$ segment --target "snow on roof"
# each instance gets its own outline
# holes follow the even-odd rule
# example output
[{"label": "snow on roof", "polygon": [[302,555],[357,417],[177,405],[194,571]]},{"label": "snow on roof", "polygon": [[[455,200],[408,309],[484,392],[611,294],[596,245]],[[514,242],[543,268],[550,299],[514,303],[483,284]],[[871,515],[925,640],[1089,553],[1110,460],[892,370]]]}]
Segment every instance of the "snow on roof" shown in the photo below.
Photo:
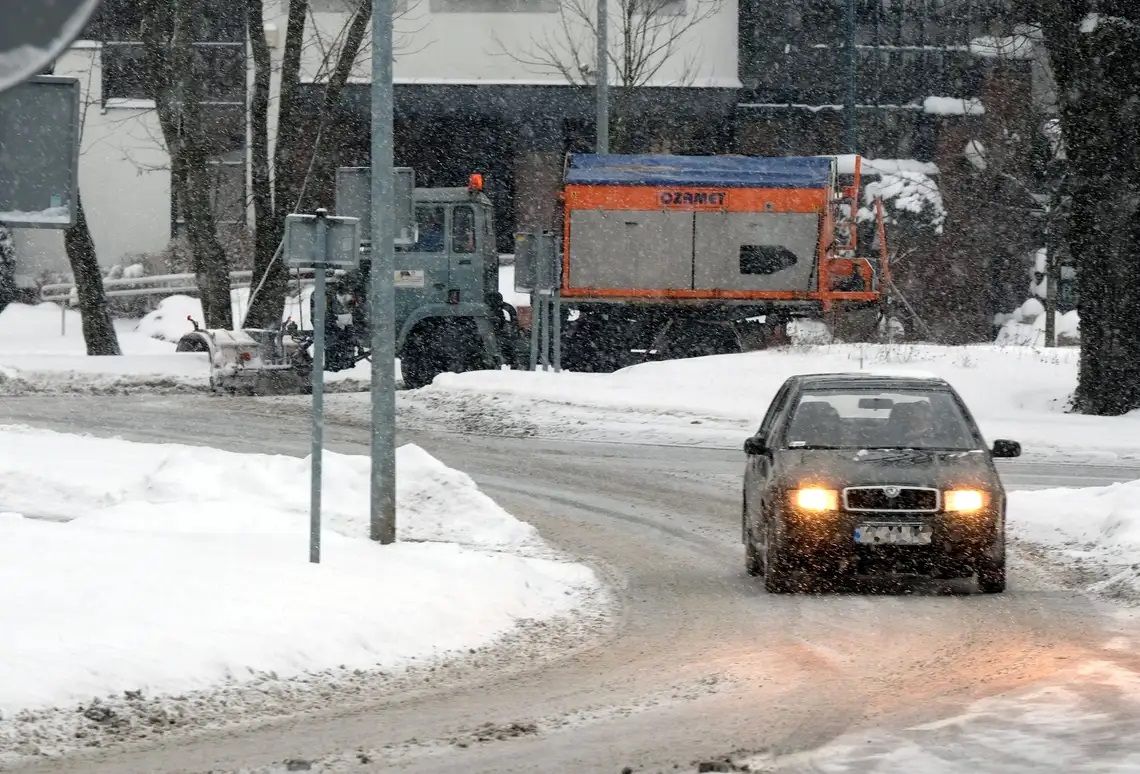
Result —
[{"label": "snow on roof", "polygon": [[[863,158],[860,173],[865,176],[872,176],[886,174],[896,174],[902,172],[909,172],[927,175],[938,175],[940,171],[936,163],[911,159],[873,159]],[[856,156],[852,154],[842,154],[836,156],[838,174],[845,175],[854,174]]]},{"label": "snow on roof", "polygon": [[790,157],[716,156],[688,156],[645,154],[570,154],[564,180],[569,184],[604,185],[753,187],[772,188],[826,188],[831,184],[832,157]]},{"label": "snow on roof", "polygon": [[24,223],[60,224],[66,225],[71,223],[71,215],[70,208],[66,206],[60,206],[37,211],[0,211],[0,223],[11,223],[15,224]]},{"label": "snow on roof", "polygon": [[977,116],[985,114],[985,109],[980,99],[974,98],[964,98],[929,96],[924,100],[923,107],[925,113],[936,115],[966,115]]},{"label": "snow on roof", "polygon": [[1011,36],[983,36],[973,39],[970,44],[970,50],[972,54],[987,58],[995,58],[1015,60],[1026,60],[1033,59],[1035,55],[1035,47],[1033,39],[1026,35],[1013,35]]}]

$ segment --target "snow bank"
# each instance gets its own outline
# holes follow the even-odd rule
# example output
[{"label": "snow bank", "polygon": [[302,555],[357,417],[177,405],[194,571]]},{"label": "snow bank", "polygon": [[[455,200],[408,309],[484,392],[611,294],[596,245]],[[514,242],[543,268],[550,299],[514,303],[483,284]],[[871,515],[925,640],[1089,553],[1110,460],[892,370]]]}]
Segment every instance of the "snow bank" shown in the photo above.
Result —
[{"label": "snow bank", "polygon": [[1140,481],[1095,488],[1020,491],[1009,493],[1010,529],[1015,536],[1060,552],[1065,558],[1086,560],[1100,566],[1119,568],[1098,585],[1105,586],[1122,585],[1140,592]]},{"label": "snow bank", "polygon": [[[1140,458],[1140,416],[1109,418],[1065,414],[1066,402],[1075,388],[1079,352],[1074,349],[1037,350],[1028,347],[838,344],[821,346],[799,346],[739,354],[640,364],[611,374],[493,371],[440,375],[431,386],[401,395],[401,415],[411,422],[419,408],[437,422],[501,422],[528,433],[596,440],[631,440],[736,447],[745,435],[754,431],[774,394],[786,378],[797,373],[862,371],[885,367],[933,373],[946,379],[962,393],[988,439],[1009,438],[1023,442],[1030,456],[1082,455],[1109,458]],[[328,405],[363,416],[367,406],[362,396],[339,396]]]},{"label": "snow bank", "polygon": [[384,547],[367,540],[368,459],[327,454],[322,564],[308,564],[308,462],[297,458],[238,454],[197,447],[132,443],[15,428],[0,428],[0,619],[8,623],[0,643],[0,713],[70,703],[130,690],[153,694],[202,689],[271,672],[286,677],[330,668],[384,669],[490,643],[524,620],[571,614],[597,583],[588,567],[555,559],[530,526],[518,521],[477,490],[470,477],[444,466],[418,447],[398,450],[398,544]]},{"label": "snow bank", "polygon": [[114,392],[141,388],[159,391],[200,390],[208,388],[208,365],[204,354],[175,354],[171,345],[134,331],[134,321],[116,320],[115,325],[123,357],[88,357],[82,334],[81,317],[77,311],[69,310],[64,313],[61,332],[61,309],[53,304],[26,305],[13,303],[0,312],[0,395],[40,391],[92,392]]},{"label": "snow bank", "polygon": [[964,771],[1026,774],[1043,771],[1088,772],[1134,772],[1140,769],[1140,754],[1126,741],[1134,736],[1135,717],[1140,710],[1140,677],[1125,658],[1115,662],[1108,653],[1104,657],[1056,654],[1073,666],[1057,670],[1027,687],[974,701],[947,717],[925,722],[897,722],[893,730],[871,729],[846,732],[817,749],[783,756],[768,753],[735,761],[741,771],[805,771],[844,774],[871,772],[878,774],[959,774]]}]

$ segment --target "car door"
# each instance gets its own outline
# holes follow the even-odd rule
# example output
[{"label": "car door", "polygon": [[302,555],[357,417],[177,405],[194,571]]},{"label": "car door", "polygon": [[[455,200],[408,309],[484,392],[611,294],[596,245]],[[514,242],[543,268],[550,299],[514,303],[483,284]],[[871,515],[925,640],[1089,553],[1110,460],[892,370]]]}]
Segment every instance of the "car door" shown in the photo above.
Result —
[{"label": "car door", "polygon": [[460,204],[453,207],[450,212],[449,289],[460,292],[460,301],[480,301],[484,293],[480,262],[478,261],[480,236],[478,232],[475,208],[470,204]]},{"label": "car door", "polygon": [[[747,459],[744,483],[744,507],[747,523],[745,528],[758,525],[769,502],[773,476],[773,460],[770,455],[750,454]],[[776,394],[755,436],[769,442],[775,437],[774,430],[778,427],[780,419],[784,414],[788,396],[791,392],[791,383],[785,383]]]},{"label": "car door", "polygon": [[394,283],[397,320],[404,321],[419,307],[426,304],[445,303],[448,284],[448,256],[445,206],[435,203],[422,203],[415,207],[418,240],[412,245],[400,245],[395,247]]}]

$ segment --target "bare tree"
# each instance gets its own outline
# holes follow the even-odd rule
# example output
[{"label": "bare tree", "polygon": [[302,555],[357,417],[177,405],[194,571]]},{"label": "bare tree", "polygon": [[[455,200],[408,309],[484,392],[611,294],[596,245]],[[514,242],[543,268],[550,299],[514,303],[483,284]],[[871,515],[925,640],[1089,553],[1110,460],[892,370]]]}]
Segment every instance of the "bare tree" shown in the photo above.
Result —
[{"label": "bare tree", "polygon": [[204,75],[195,55],[193,44],[194,21],[205,12],[200,0],[142,0],[145,20],[143,34],[145,46],[148,90],[155,104],[164,141],[171,158],[171,185],[185,222],[206,323],[208,327],[229,328],[233,326],[228,260],[218,235],[216,219],[210,194],[212,185],[208,163],[207,131],[202,113]]},{"label": "bare tree", "polygon": [[64,232],[65,249],[72,269],[82,322],[82,328],[88,355],[120,355],[121,351],[107,303],[101,274],[93,241],[87,223],[81,196],[77,195],[77,217],[76,224]]},{"label": "bare tree", "polygon": [[[722,0],[615,0],[619,19],[609,25],[608,63],[617,85],[611,127],[613,147],[620,149],[628,135],[629,100],[634,89],[657,83],[667,64],[678,73],[668,85],[687,86],[697,77],[698,50],[683,50],[682,43],[690,32],[722,10]],[[558,23],[517,51],[496,40],[500,52],[536,73],[559,76],[572,84],[586,86],[596,84],[597,64],[597,0],[558,0]]]},{"label": "bare tree", "polygon": [[270,171],[267,136],[270,106],[269,93],[270,63],[262,25],[259,0],[246,0],[250,7],[248,32],[254,56],[254,90],[251,100],[251,129],[255,139],[253,148],[256,249],[253,275],[255,292],[244,324],[254,327],[272,327],[280,324],[287,287],[287,272],[280,257],[280,245],[286,215],[304,207],[313,170],[322,163],[331,121],[339,107],[344,90],[370,26],[371,4],[369,0],[359,0],[343,32],[343,38],[334,56],[329,50],[324,62],[331,62],[320,107],[315,116],[306,114],[300,101],[301,61],[306,40],[307,0],[290,0],[281,70],[276,143]]},{"label": "bare tree", "polygon": [[1056,83],[1063,140],[1068,161],[1070,209],[1065,215],[1068,245],[1075,262],[1081,322],[1081,357],[1074,407],[1081,412],[1103,415],[1118,415],[1140,407],[1140,280],[1135,259],[1140,243],[1140,139],[1135,131],[1120,131],[1140,121],[1140,7],[1130,0],[1036,0],[1026,3],[1028,12],[1040,23]]},{"label": "bare tree", "polygon": [[[121,351],[107,301],[96,249],[88,224],[82,201],[81,191],[76,191],[76,203],[77,215],[75,224],[64,232],[64,246],[73,275],[87,354],[93,356],[109,356],[120,355]],[[79,135],[82,139],[86,124],[89,102],[81,106]],[[89,95],[94,71],[93,67],[88,76],[85,92]]]}]

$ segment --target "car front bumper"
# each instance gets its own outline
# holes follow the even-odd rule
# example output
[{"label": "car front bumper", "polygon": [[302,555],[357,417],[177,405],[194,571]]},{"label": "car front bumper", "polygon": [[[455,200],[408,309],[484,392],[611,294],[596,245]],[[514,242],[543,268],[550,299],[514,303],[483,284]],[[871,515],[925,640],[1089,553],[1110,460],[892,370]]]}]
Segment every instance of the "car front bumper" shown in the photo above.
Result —
[{"label": "car front bumper", "polygon": [[[821,560],[860,561],[883,566],[902,565],[908,568],[921,570],[927,565],[973,565],[980,557],[995,561],[1004,557],[1004,520],[1000,511],[988,510],[973,514],[937,513],[910,514],[894,513],[854,513],[846,512],[806,513],[790,508],[783,514],[789,549],[804,561],[813,564]],[[929,529],[929,542],[918,544],[868,544],[856,542],[855,530],[868,523],[879,524],[920,524]]]}]

